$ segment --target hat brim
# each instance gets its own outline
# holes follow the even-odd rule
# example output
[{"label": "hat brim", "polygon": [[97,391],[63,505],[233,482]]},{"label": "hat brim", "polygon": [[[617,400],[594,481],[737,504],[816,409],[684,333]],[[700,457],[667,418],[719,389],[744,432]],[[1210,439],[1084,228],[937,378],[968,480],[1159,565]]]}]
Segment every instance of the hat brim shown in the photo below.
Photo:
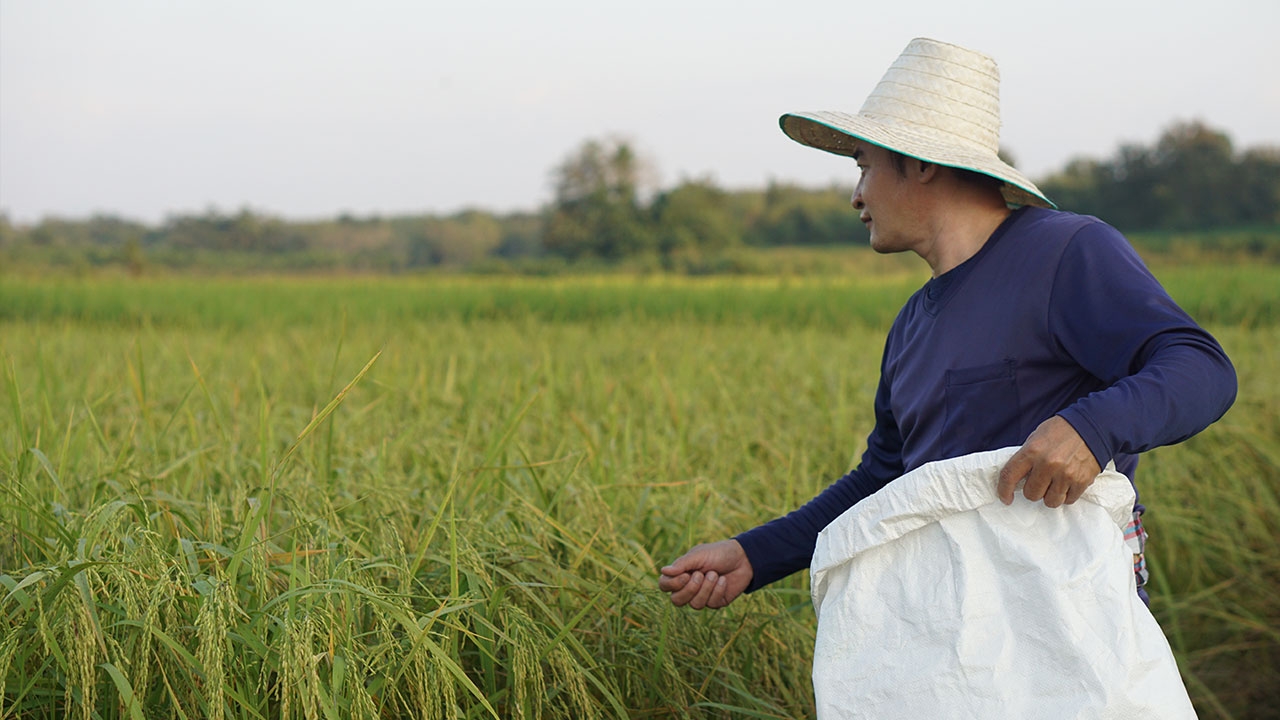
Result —
[{"label": "hat brim", "polygon": [[865,116],[831,111],[786,113],[779,120],[781,128],[788,137],[804,145],[839,155],[852,156],[858,141],[864,141],[924,161],[980,173],[1002,181],[1002,194],[1009,205],[1026,205],[1057,208],[1028,178],[1011,166],[986,151],[915,132],[908,128],[886,124]]}]

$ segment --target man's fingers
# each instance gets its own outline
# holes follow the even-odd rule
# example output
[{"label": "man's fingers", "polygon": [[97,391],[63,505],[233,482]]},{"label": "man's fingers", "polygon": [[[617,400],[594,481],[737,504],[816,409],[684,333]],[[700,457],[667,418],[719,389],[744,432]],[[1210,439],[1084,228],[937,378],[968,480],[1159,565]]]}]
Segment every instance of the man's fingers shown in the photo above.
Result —
[{"label": "man's fingers", "polygon": [[695,597],[703,584],[704,578],[702,573],[696,571],[689,575],[688,581],[684,583],[680,589],[672,593],[671,598],[671,602],[677,606],[683,606],[690,603]]},{"label": "man's fingers", "polygon": [[997,487],[997,495],[1002,502],[1007,505],[1012,503],[1017,483],[1024,477],[1032,467],[1023,450],[1018,450],[1000,471]]},{"label": "man's fingers", "polygon": [[690,561],[691,553],[687,553],[660,569],[660,573],[665,576],[676,576],[687,572],[696,564]]},{"label": "man's fingers", "polygon": [[666,568],[664,568],[664,573],[659,579],[659,589],[665,592],[675,592],[683,588],[688,582],[691,574],[683,573],[676,575],[669,575],[665,573]]},{"label": "man's fingers", "polygon": [[1089,486],[1088,484],[1076,484],[1069,489],[1065,500],[1065,504],[1070,505],[1075,503],[1083,494],[1087,490]]},{"label": "man's fingers", "polygon": [[697,571],[705,571],[709,566],[714,567],[716,558],[715,545],[697,545],[686,553],[660,569],[660,573],[665,576],[677,576],[684,573],[689,573]]},{"label": "man's fingers", "polygon": [[1024,497],[1033,502],[1043,501],[1048,508],[1055,508],[1076,503],[1091,484],[1092,478],[1087,482],[1074,481],[1065,471],[1055,471],[1049,467],[1037,466],[1027,475],[1023,490]]},{"label": "man's fingers", "polygon": [[1069,482],[1064,478],[1059,477],[1058,479],[1054,480],[1046,490],[1043,497],[1044,503],[1048,508],[1056,508],[1061,506],[1066,500],[1069,490]]},{"label": "man's fingers", "polygon": [[677,606],[687,605],[694,609],[724,607],[734,600],[750,583],[753,573],[750,562],[737,540],[730,539],[714,543],[697,546],[676,560],[661,569],[658,584],[660,589],[671,594],[671,602]]},{"label": "man's fingers", "polygon": [[1010,503],[1017,484],[1024,476],[1023,495],[1032,502],[1043,501],[1047,507],[1055,508],[1076,502],[1090,485],[1100,470],[1099,462],[1074,428],[1060,416],[1053,416],[1039,425],[1001,471],[997,485],[997,494],[1006,505]]},{"label": "man's fingers", "polygon": [[697,593],[689,602],[690,607],[696,610],[700,610],[706,607],[715,589],[716,583],[719,577],[714,571],[707,573],[703,578]]},{"label": "man's fingers", "polygon": [[1026,481],[1023,488],[1023,495],[1029,500],[1033,502],[1042,500],[1046,495],[1051,485],[1052,475],[1037,465],[1026,477]]},{"label": "man's fingers", "polygon": [[707,607],[718,609],[727,606],[732,599],[728,597],[728,578],[722,576],[717,581],[709,599]]}]

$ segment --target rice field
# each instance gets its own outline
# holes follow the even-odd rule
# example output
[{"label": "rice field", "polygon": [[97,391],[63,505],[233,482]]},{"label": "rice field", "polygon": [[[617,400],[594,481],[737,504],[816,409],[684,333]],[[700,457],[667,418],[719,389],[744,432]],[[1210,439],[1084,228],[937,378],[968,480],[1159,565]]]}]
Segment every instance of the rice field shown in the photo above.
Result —
[{"label": "rice field", "polygon": [[[657,569],[693,543],[725,537],[791,509],[847,470],[863,450],[886,325],[922,277],[892,274],[866,279],[480,278],[0,278],[0,718],[811,718],[810,663],[815,622],[803,572],[714,613],[675,609],[656,588]],[[1280,704],[1280,381],[1280,267],[1219,265],[1163,268],[1159,273],[1174,295],[1221,339],[1240,371],[1241,398],[1223,421],[1187,443],[1148,454],[1138,478],[1148,512],[1154,612],[1166,632],[1202,718],[1275,718]]]}]

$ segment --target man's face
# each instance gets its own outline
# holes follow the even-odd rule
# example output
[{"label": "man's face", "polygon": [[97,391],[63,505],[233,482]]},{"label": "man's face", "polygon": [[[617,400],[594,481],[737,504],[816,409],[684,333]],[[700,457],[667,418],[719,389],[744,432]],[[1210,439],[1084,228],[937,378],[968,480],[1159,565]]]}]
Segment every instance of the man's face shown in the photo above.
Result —
[{"label": "man's face", "polygon": [[[909,170],[905,178],[895,165],[888,150],[869,143],[859,142],[853,155],[862,173],[851,199],[852,206],[859,211],[861,219],[870,232],[870,246],[879,253],[893,253],[915,249],[920,239],[912,198],[918,184],[911,182]],[[914,160],[907,158],[908,169]]]}]

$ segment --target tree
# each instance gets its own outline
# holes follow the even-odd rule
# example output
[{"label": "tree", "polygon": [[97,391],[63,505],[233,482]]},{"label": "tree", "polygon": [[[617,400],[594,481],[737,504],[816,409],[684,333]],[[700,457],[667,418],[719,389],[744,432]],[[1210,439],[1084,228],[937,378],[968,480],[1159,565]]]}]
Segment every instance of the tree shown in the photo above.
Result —
[{"label": "tree", "polygon": [[516,213],[502,218],[502,237],[493,252],[500,257],[513,258],[538,255],[543,251],[542,238],[542,219],[534,214]]},{"label": "tree", "polygon": [[1236,213],[1245,224],[1267,225],[1280,224],[1280,147],[1260,147],[1245,152],[1238,163],[1238,172],[1240,191],[1234,196]]},{"label": "tree", "polygon": [[1237,155],[1228,136],[1200,122],[1183,122],[1168,127],[1153,146],[1127,144],[1120,147],[1113,158],[1100,161],[1082,158],[1073,159],[1064,170],[1039,183],[1042,189],[1064,209],[1099,216],[1123,230],[1197,230],[1255,224],[1273,224],[1280,221],[1280,148],[1257,148]]},{"label": "tree", "polygon": [[639,157],[628,141],[615,138],[604,140],[588,140],[552,172],[555,201],[546,218],[543,236],[544,245],[549,251],[572,258],[587,256],[615,259],[652,249],[654,245],[653,233],[646,223],[639,196],[640,189],[651,174],[651,164]]},{"label": "tree", "polygon": [[464,266],[473,263],[490,254],[497,248],[502,238],[502,225],[491,215],[482,211],[468,210],[446,218],[427,217],[410,237],[408,247],[408,265],[415,267],[434,265]]},{"label": "tree", "polygon": [[705,250],[718,250],[741,243],[743,231],[742,223],[733,216],[729,207],[727,194],[708,180],[686,181],[674,189],[658,196],[653,205],[652,212],[655,218],[658,248],[664,255],[683,248],[695,247]]},{"label": "tree", "polygon": [[4,248],[16,244],[18,235],[18,231],[14,227],[10,221],[6,212],[0,212],[0,248]]},{"label": "tree", "polygon": [[1230,225],[1235,219],[1232,197],[1240,191],[1231,141],[1224,133],[1210,129],[1201,122],[1175,124],[1161,136],[1151,153],[1153,170],[1150,188],[1153,209],[1159,217],[1147,218],[1163,229],[1197,229]]},{"label": "tree", "polygon": [[836,186],[818,190],[806,189],[794,185],[771,182],[765,191],[762,211],[754,220],[748,234],[750,243],[760,245],[810,245],[866,242],[866,231],[859,220],[858,213],[850,207],[851,190]]}]

